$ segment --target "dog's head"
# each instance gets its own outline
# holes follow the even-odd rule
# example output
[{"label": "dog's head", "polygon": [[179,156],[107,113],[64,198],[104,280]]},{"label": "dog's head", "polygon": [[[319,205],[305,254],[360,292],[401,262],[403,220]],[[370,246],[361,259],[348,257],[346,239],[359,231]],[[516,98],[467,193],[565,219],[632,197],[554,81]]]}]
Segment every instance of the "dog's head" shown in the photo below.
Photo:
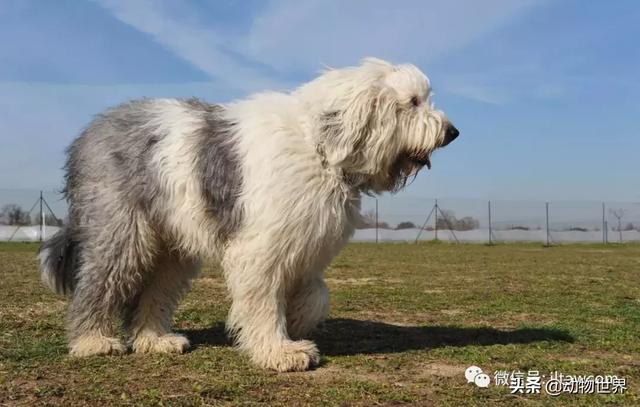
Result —
[{"label": "dog's head", "polygon": [[329,164],[340,168],[363,189],[374,192],[395,191],[403,187],[407,179],[425,166],[431,168],[431,155],[434,150],[446,146],[460,134],[443,112],[434,108],[429,80],[419,69],[412,65],[394,65],[378,59],[366,59],[360,66],[341,69],[331,69],[315,80],[303,86],[294,93],[303,103],[313,118],[318,147],[323,151]]}]

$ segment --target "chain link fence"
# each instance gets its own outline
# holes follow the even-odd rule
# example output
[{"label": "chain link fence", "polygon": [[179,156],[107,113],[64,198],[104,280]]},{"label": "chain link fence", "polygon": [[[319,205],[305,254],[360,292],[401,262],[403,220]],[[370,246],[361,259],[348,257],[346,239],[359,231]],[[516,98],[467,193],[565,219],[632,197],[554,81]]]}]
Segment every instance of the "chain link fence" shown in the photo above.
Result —
[{"label": "chain link fence", "polygon": [[52,190],[0,189],[0,241],[42,241],[55,234],[67,220],[67,205],[61,192]]},{"label": "chain link fence", "polygon": [[[469,199],[442,199],[422,198],[398,195],[378,198],[363,196],[362,203],[363,222],[356,231],[352,240],[374,242],[414,242],[434,239],[455,242],[484,243],[488,244],[506,242],[540,242],[546,244],[577,243],[616,243],[640,241],[640,202],[548,201],[517,201],[501,200],[489,201]],[[0,189],[0,241],[41,241],[54,234],[67,220],[67,205],[60,191]]]},{"label": "chain link fence", "polygon": [[388,198],[364,197],[362,203],[363,225],[356,231],[353,241],[379,241],[416,242],[422,240],[439,240],[455,242],[484,243],[488,244],[504,242],[540,242],[546,244],[577,243],[616,243],[640,241],[640,202],[548,201],[519,201],[501,200],[489,201],[469,199],[438,199],[403,197]]}]

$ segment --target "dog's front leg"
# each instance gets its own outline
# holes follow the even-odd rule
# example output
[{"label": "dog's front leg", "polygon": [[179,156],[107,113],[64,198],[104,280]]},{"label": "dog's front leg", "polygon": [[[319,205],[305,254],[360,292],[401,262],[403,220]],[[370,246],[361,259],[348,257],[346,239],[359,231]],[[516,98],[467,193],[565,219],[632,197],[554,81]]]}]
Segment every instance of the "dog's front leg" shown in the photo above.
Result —
[{"label": "dog's front leg", "polygon": [[[232,299],[232,304],[227,323],[228,330],[233,336],[239,348],[248,353],[254,363],[261,367],[282,372],[306,370],[319,362],[319,351],[312,341],[301,340],[295,341],[290,338],[287,332],[285,287],[287,272],[281,264],[270,256],[263,250],[248,250],[250,245],[246,243],[236,249],[230,247],[225,255],[223,264]],[[264,257],[259,253],[265,253]]]},{"label": "dog's front leg", "polygon": [[327,287],[321,276],[316,276],[306,281],[297,286],[294,292],[290,293],[287,300],[287,316],[288,332],[291,337],[297,339],[302,338],[310,334],[326,317],[329,311],[329,292]]}]

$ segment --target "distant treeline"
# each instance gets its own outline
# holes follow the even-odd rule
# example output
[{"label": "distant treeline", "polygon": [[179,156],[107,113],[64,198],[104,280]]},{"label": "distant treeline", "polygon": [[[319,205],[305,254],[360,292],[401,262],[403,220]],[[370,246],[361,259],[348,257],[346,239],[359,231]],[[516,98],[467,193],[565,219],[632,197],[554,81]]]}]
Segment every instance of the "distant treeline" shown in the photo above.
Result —
[{"label": "distant treeline", "polygon": [[[467,231],[480,228],[480,223],[475,217],[467,216],[458,219],[452,210],[443,210],[438,216],[434,226],[435,215],[430,221],[430,225],[425,226],[424,230],[431,231],[435,229],[442,230]],[[385,221],[378,219],[377,226],[380,229],[398,230],[409,229],[418,229],[422,226],[411,221],[403,221],[399,223],[394,227]],[[362,222],[358,227],[359,229],[376,228],[376,214],[374,210],[366,211],[362,216]],[[494,225],[494,230],[519,230],[523,231],[538,230],[543,230],[541,226],[532,227],[521,225],[515,224],[506,224]],[[567,226],[560,229],[556,227],[551,229],[555,231],[571,231],[578,232],[601,231],[601,228],[596,227],[592,229],[578,226]],[[609,229],[613,231],[625,231],[640,230],[640,226],[631,222],[625,224],[612,226]]]},{"label": "distant treeline", "polygon": [[[429,225],[424,227],[424,230],[433,230],[436,228],[441,230],[450,229],[457,231],[464,231],[478,229],[480,225],[479,221],[473,217],[467,216],[458,219],[455,215],[453,211],[447,210],[443,210],[438,216],[434,226]],[[403,221],[399,223],[394,227],[390,226],[387,222],[378,220],[377,226],[381,229],[392,229],[399,230],[420,228],[421,225],[417,225],[410,221]],[[366,211],[362,217],[362,223],[359,228],[363,229],[376,227],[376,216],[375,211]]]},{"label": "distant treeline", "polygon": [[[38,213],[33,216],[28,212],[18,205],[14,204],[5,204],[0,210],[0,225],[12,225],[19,226],[38,225],[42,223],[41,213]],[[52,226],[63,226],[63,221],[51,214],[45,214],[45,224]]]}]

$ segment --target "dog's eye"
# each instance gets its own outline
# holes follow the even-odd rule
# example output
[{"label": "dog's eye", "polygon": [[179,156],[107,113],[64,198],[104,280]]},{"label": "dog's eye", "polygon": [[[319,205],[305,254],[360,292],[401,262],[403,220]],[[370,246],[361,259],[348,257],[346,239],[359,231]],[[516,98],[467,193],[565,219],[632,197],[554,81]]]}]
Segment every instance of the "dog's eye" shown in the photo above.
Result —
[{"label": "dog's eye", "polygon": [[411,99],[411,104],[415,107],[419,106],[420,102],[417,96],[413,96]]}]

